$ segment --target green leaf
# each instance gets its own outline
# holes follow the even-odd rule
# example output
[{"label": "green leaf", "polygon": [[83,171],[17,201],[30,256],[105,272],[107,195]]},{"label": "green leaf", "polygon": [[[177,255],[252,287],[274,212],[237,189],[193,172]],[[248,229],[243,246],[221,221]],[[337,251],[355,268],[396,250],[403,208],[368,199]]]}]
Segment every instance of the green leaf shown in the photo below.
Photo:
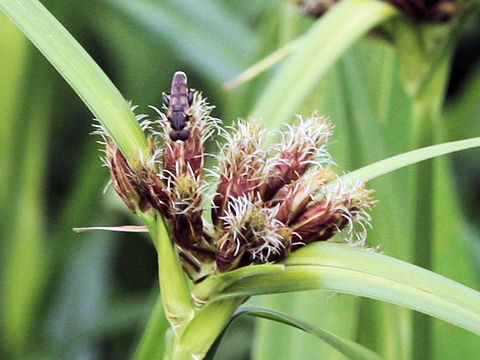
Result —
[{"label": "green leaf", "polygon": [[238,309],[234,316],[239,316],[246,314],[278,322],[295,327],[321,339],[351,359],[357,359],[370,360],[374,359],[379,360],[384,358],[370,350],[350,340],[337,335],[325,329],[313,326],[301,320],[272,310],[251,306],[246,306]]},{"label": "green leaf", "polygon": [[[393,50],[387,42],[370,37],[361,41],[339,61],[340,75],[344,89],[339,96],[344,99],[349,138],[342,137],[338,144],[346,148],[354,162],[350,165],[338,162],[345,168],[354,168],[364,164],[369,164],[403,151],[408,141],[408,123],[410,103],[400,84],[397,59]],[[375,197],[379,202],[372,212],[372,227],[368,233],[368,241],[371,246],[380,245],[383,251],[391,256],[406,261],[411,259],[410,250],[411,226],[409,217],[404,217],[405,209],[410,208],[410,201],[413,191],[408,189],[409,183],[408,176],[412,169],[406,169],[391,176],[387,176],[370,183],[369,187],[375,189]],[[410,356],[411,332],[411,321],[412,315],[410,310],[389,304],[376,302],[370,299],[361,299],[357,322],[356,341],[392,360],[406,359]],[[338,119],[332,118],[335,124]]]},{"label": "green leaf", "polygon": [[160,39],[165,39],[170,47],[182,55],[182,60],[194,67],[204,71],[205,75],[224,81],[239,72],[254,43],[254,38],[249,28],[243,24],[232,14],[213,2],[198,2],[191,0],[154,2],[123,0],[102,0],[110,7],[115,9],[130,21],[145,30],[146,35],[156,42]]},{"label": "green leaf", "polygon": [[164,313],[162,298],[158,297],[144,333],[133,357],[136,360],[146,360],[154,358],[160,359],[164,352],[164,341],[162,341],[168,329],[169,325]]},{"label": "green leaf", "polygon": [[218,276],[211,276],[195,286],[192,291],[192,296],[197,304],[202,304],[206,303],[211,294],[223,292],[222,291],[226,288],[236,282],[251,276],[257,276],[260,274],[267,274],[265,275],[276,273],[283,271],[285,266],[281,264],[260,264],[262,265],[249,266],[240,268],[223,274]]},{"label": "green leaf", "polygon": [[[432,270],[442,275],[460,282],[470,287],[478,289],[478,266],[473,260],[473,256],[469,241],[477,242],[479,237],[468,233],[465,216],[459,207],[463,204],[459,201],[452,176],[447,176],[453,173],[447,159],[442,158],[434,160],[434,181],[432,185],[434,190],[433,197],[433,217],[434,221],[433,232]],[[461,329],[439,321],[434,321],[432,325],[433,347],[431,359],[474,358],[480,358],[480,338]]]},{"label": "green leaf", "polygon": [[414,164],[424,160],[430,159],[442,155],[458,151],[480,146],[480,137],[445,143],[426,147],[418,149],[388,158],[366,166],[351,172],[341,177],[342,180],[346,180],[358,178],[366,182],[383,175],[406,166]]},{"label": "green leaf", "polygon": [[[302,44],[295,53],[291,55],[271,82],[251,113],[251,117],[268,119],[272,128],[285,121],[293,114],[308,96],[317,82],[337,59],[358,39],[368,31],[397,13],[391,5],[385,2],[373,0],[344,0],[336,5],[321,18],[317,22],[303,37]],[[287,94],[284,89],[288,89]]]},{"label": "green leaf", "polygon": [[[2,145],[2,151],[0,151],[0,169],[11,169],[15,162],[14,140],[15,138],[15,121],[21,109],[21,100],[20,93],[22,82],[24,79],[23,74],[26,56],[27,43],[21,33],[5,16],[0,15],[0,29],[3,36],[0,40],[0,45],[2,56],[0,65],[0,78],[3,84],[9,85],[0,87],[0,108],[2,111],[2,121],[0,121],[0,142]],[[13,171],[4,171],[0,179],[0,193],[3,199],[0,204],[0,214],[7,214],[11,201],[6,197],[12,194],[7,190],[9,185],[13,180]]]},{"label": "green leaf", "polygon": [[266,71],[278,63],[293,52],[301,45],[302,38],[300,37],[284,45],[267,56],[254,64],[245,70],[240,74],[233,79],[224,84],[224,89],[230,90],[235,88],[247,82],[256,77],[262,73]]},{"label": "green leaf", "polygon": [[439,275],[411,264],[371,251],[342,244],[324,242],[311,244],[295,252],[284,262],[286,266],[284,271],[272,274],[246,277],[225,288],[220,294],[212,294],[214,301],[234,297],[319,289],[367,297],[406,307],[439,318],[480,335],[480,293]]},{"label": "green leaf", "polygon": [[[37,62],[33,62],[36,66],[29,69],[30,81],[29,95],[32,99],[22,108],[25,123],[21,123],[23,132],[18,134],[15,140],[17,144],[23,144],[16,152],[18,157],[10,169],[16,177],[11,184],[11,190],[15,195],[15,201],[9,204],[9,213],[11,217],[5,230],[4,246],[2,256],[2,287],[0,294],[2,302],[1,311],[2,332],[9,351],[13,351],[12,357],[22,357],[19,353],[27,346],[46,281],[47,272],[51,257],[47,249],[48,225],[44,216],[46,207],[45,188],[47,179],[46,164],[48,160],[51,118],[54,101],[54,87],[51,81],[53,73]],[[18,166],[18,172],[15,172],[14,166]]]},{"label": "green leaf", "polygon": [[217,338],[228,324],[235,310],[245,301],[245,297],[238,297],[236,298],[211,302],[202,307],[192,320],[186,327],[179,339],[174,350],[174,359],[202,359],[208,352],[210,348],[214,343]]},{"label": "green leaf", "polygon": [[[194,315],[194,311],[187,282],[186,276],[181,267],[178,254],[170,238],[170,234],[162,217],[154,218],[146,214],[141,214],[142,218],[147,225],[158,254],[158,266],[160,290],[165,311],[165,314],[170,323],[175,334],[192,319]],[[157,326],[151,325],[152,332]],[[158,321],[163,321],[159,317]]]},{"label": "green leaf", "polygon": [[127,158],[138,155],[139,151],[149,152],[146,139],[129,106],[110,80],[93,60],[68,32],[48,11],[38,0],[15,1],[11,0],[0,0],[0,9],[6,13],[50,62],[65,79],[84,102],[113,138]]}]

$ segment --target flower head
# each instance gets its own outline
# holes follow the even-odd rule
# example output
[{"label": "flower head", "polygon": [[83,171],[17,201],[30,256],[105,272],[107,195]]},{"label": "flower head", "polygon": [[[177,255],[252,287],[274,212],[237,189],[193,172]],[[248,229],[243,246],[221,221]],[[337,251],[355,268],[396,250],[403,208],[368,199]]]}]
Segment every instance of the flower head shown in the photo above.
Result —
[{"label": "flower head", "polygon": [[[374,204],[363,182],[345,182],[332,171],[333,162],[327,150],[328,139],[332,134],[333,126],[329,120],[314,113],[306,119],[298,116],[295,124],[286,127],[286,131],[280,132],[280,141],[277,145],[265,146],[266,130],[255,120],[240,120],[231,126],[228,132],[219,129],[219,120],[209,116],[212,108],[199,92],[194,92],[191,104],[183,110],[186,121],[182,126],[182,138],[173,137],[167,107],[159,111],[159,119],[153,122],[143,119],[142,126],[148,133],[152,157],[133,159],[129,163],[111,139],[106,138],[106,163],[110,167],[114,189],[133,212],[158,212],[169,222],[172,240],[176,245],[185,270],[195,282],[205,277],[204,270],[222,272],[248,265],[282,260],[292,251],[311,242],[329,240],[334,234],[345,231],[349,242],[363,243],[369,220],[368,211]],[[225,140],[216,157],[218,164],[209,172],[216,175],[212,182],[204,177],[205,144],[215,132],[221,133]]]},{"label": "flower head", "polygon": [[457,0],[389,0],[390,3],[398,8],[414,19],[418,21],[444,22],[450,20],[450,18],[458,12]]},{"label": "flower head", "polygon": [[[417,21],[426,22],[444,22],[450,20],[459,10],[459,1],[455,0],[386,0],[398,8],[410,17]],[[320,17],[338,2],[340,0],[289,0],[296,5],[305,13],[313,17]]]}]

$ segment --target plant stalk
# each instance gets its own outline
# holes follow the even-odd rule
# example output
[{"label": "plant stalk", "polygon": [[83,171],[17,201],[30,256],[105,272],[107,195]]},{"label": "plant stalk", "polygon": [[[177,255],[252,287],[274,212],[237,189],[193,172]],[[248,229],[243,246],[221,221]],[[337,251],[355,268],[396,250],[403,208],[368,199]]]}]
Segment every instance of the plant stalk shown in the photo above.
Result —
[{"label": "plant stalk", "polygon": [[165,351],[165,344],[162,339],[166,340],[166,335],[168,328],[168,323],[165,317],[162,299],[159,295],[156,302],[152,313],[150,316],[147,326],[133,357],[136,360],[141,360],[160,359]]},{"label": "plant stalk", "polygon": [[181,335],[176,338],[172,354],[165,357],[165,360],[196,360],[203,359],[214,342],[231,320],[232,316],[237,309],[246,299],[245,297],[235,297],[233,298],[210,302],[203,307],[192,320]]},{"label": "plant stalk", "polygon": [[183,329],[190,321],[194,315],[194,311],[188,284],[179,260],[178,254],[175,249],[175,245],[171,241],[166,225],[161,217],[153,217],[147,214],[140,214],[147,225],[158,254],[158,266],[160,290],[164,306],[165,314],[170,324],[175,335],[181,334]]},{"label": "plant stalk", "polygon": [[[400,20],[391,28],[401,60],[404,87],[412,102],[412,132],[411,136],[413,149],[431,145],[439,139],[441,128],[441,115],[451,64],[453,48],[452,33],[452,26],[447,25],[423,26]],[[414,178],[414,188],[416,192],[413,213],[413,259],[415,264],[428,269],[432,269],[434,234],[434,162],[424,162],[416,166]],[[432,333],[432,319],[422,314],[414,314],[413,327],[413,352],[416,358],[429,359],[432,355],[433,344]]]}]

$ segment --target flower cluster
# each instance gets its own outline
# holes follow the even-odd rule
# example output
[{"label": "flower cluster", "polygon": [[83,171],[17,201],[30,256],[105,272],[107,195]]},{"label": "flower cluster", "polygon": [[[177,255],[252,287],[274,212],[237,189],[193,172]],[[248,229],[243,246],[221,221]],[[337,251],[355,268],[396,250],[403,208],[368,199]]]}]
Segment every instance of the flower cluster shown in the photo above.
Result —
[{"label": "flower cluster", "polygon": [[[164,112],[157,109],[160,118],[153,122],[143,120],[141,124],[147,133],[153,156],[148,159],[139,159],[136,164],[129,163],[112,140],[106,137],[106,153],[105,162],[110,169],[115,190],[132,212],[161,214],[170,224],[172,240],[177,246],[185,270],[195,282],[213,272],[224,272],[250,264],[281,261],[292,251],[311,242],[330,239],[333,235],[345,229],[349,241],[363,242],[369,218],[368,211],[374,203],[363,183],[346,183],[332,171],[333,162],[327,150],[327,142],[332,132],[332,125],[326,118],[313,114],[305,120],[298,116],[297,122],[279,133],[280,141],[275,145],[267,145],[267,130],[254,120],[241,120],[230,127],[228,132],[220,128],[220,121],[209,116],[212,109],[199,92],[195,92],[189,111],[188,129],[191,135],[184,141],[173,141],[169,136],[171,126]],[[219,152],[215,157],[217,164],[209,170],[204,169],[206,143],[216,132],[222,139]]]},{"label": "flower cluster", "polygon": [[[458,1],[454,0],[386,0],[415,20],[425,22],[444,22],[448,20],[459,11]],[[311,16],[316,17],[320,17],[339,1],[337,0],[289,0],[298,6],[302,11]]]},{"label": "flower cluster", "polygon": [[389,0],[389,2],[416,20],[428,22],[444,22],[450,20],[450,18],[458,12],[457,0],[428,0],[430,1],[422,0]]}]

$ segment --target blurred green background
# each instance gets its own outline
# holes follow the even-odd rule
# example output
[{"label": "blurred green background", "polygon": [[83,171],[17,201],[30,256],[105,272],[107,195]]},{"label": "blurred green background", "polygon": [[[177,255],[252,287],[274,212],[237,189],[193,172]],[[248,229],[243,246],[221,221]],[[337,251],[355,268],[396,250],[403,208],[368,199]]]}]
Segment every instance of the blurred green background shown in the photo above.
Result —
[{"label": "blurred green background", "polygon": [[[131,357],[145,327],[158,292],[155,250],[149,239],[144,235],[97,232],[74,234],[71,229],[80,226],[112,226],[134,223],[135,219],[108,186],[108,170],[101,167],[98,137],[90,136],[92,116],[74,92],[8,19],[0,14],[0,230],[0,359],[126,359]],[[188,74],[190,86],[201,90],[217,108],[213,113],[227,124],[239,117],[246,117],[271,75],[271,71],[231,92],[221,87],[247,67],[304,31],[313,21],[282,1],[172,0],[157,1],[109,0],[64,1],[44,0],[44,4],[76,38],[113,81],[124,96],[138,106],[137,112],[156,117],[148,105],[161,106],[161,91],[168,90],[173,72],[181,69]],[[365,93],[357,84],[378,92],[378,73],[386,57],[396,58],[388,44],[377,38],[370,38],[356,45],[327,76],[306,104],[304,112],[315,109],[329,116],[337,127],[332,146],[335,159],[345,171],[409,149],[408,131],[398,130],[408,126],[409,104],[398,79],[398,66],[394,67],[388,94],[391,106],[387,109],[377,105],[370,114],[384,125],[375,130],[390,146],[380,152],[375,145],[365,146],[362,154],[357,153],[360,139],[351,121],[370,115],[356,113],[364,101]],[[480,135],[480,65],[480,16],[474,13],[464,25],[454,60],[444,118],[446,140]],[[480,152],[470,151],[453,156],[455,189],[459,190],[462,213],[466,220],[467,244],[475,269],[480,262],[479,223],[480,175]],[[218,359],[248,359],[254,339],[254,321],[242,318],[231,329],[218,355]],[[371,318],[362,318],[362,311],[353,336],[372,347],[376,345],[364,332]],[[382,192],[379,188],[380,204],[373,216],[391,216],[382,206]],[[453,279],[479,288],[468,274]],[[292,312],[309,317],[309,309],[291,305]],[[445,268],[455,267],[458,259],[447,254]],[[389,203],[398,212],[408,215],[400,203]],[[372,235],[372,245],[383,244],[382,238]],[[387,244],[384,252],[402,258],[401,254],[390,252]],[[390,241],[403,241],[394,232]],[[388,125],[392,115],[398,128]],[[402,183],[396,196],[402,198]],[[316,297],[312,295],[311,305],[315,307]],[[330,301],[331,295],[317,301]],[[366,303],[365,309],[377,305]]]}]

